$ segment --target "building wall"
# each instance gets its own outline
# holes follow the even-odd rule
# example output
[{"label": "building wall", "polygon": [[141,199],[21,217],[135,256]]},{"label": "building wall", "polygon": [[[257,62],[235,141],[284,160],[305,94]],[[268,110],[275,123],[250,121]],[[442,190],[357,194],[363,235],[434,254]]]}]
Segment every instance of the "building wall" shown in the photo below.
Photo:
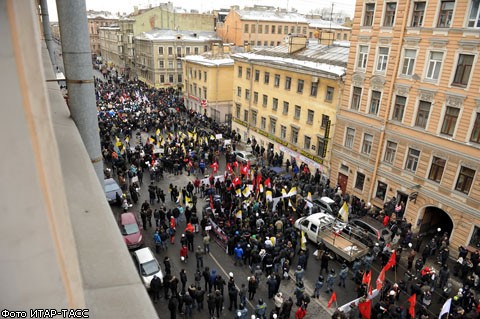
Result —
[{"label": "building wall", "polygon": [[114,68],[119,69],[120,72],[125,66],[124,57],[123,36],[119,28],[99,28],[99,41],[101,50],[100,51],[104,62],[110,67]]},{"label": "building wall", "polygon": [[[422,26],[413,26],[413,5],[406,1],[398,1],[393,28],[383,26],[386,20],[385,4],[377,2],[372,26],[367,26],[364,0],[356,3],[356,17],[352,31],[352,43],[349,58],[349,67],[335,134],[331,181],[335,183],[348,179],[345,184],[346,191],[379,207],[393,196],[417,194],[416,200],[410,201],[404,198],[406,205],[405,218],[414,225],[414,230],[424,232],[436,225],[431,213],[426,213],[430,206],[439,208],[447,214],[437,220],[452,223],[451,242],[453,247],[470,244],[476,230],[480,225],[480,184],[479,171],[480,144],[478,139],[471,141],[475,125],[480,125],[480,79],[474,75],[478,68],[480,30],[468,27],[468,17],[470,10],[466,2],[456,2],[450,27],[437,27],[440,14],[440,1],[431,1],[427,3]],[[460,54],[473,56],[472,70],[465,86],[453,84]],[[466,168],[474,171],[471,187],[464,191],[457,190],[462,180],[460,171]],[[441,52],[443,56],[438,63],[438,79],[429,79],[429,69],[434,63],[431,59],[431,52]],[[389,48],[388,61],[384,73],[377,70],[381,48]],[[377,114],[371,114],[373,91],[380,92],[380,106]],[[367,48],[368,56],[366,68],[359,68],[360,46]],[[435,176],[434,157],[445,160],[443,173]],[[415,51],[413,67],[409,70],[406,66],[406,55],[412,53],[406,49]],[[358,111],[355,106],[354,86],[362,90]],[[365,133],[372,135],[372,146],[370,154],[365,154],[368,145],[365,141]],[[419,151],[418,164],[414,167],[409,154],[414,150]],[[355,129],[355,136],[350,146],[346,128]],[[447,106],[458,111],[458,116],[447,116]],[[359,173],[365,176],[363,187],[360,182]],[[405,100],[403,116],[398,111]],[[455,128],[450,131],[446,129],[448,123]],[[386,185],[384,193],[379,181]],[[429,112],[422,111],[430,104]]]},{"label": "building wall", "polygon": [[[232,112],[233,120],[233,128],[239,132],[244,140],[253,136],[266,150],[271,142],[275,152],[285,152],[284,161],[288,158],[287,153],[296,158],[297,163],[306,162],[312,170],[316,166],[328,175],[330,167],[330,138],[335,126],[335,116],[342,89],[342,81],[338,78],[327,78],[315,73],[300,72],[293,68],[278,68],[271,65],[264,65],[236,59],[233,78],[233,98],[234,104]],[[318,89],[316,97],[309,95],[313,80],[318,82]],[[297,93],[298,80],[304,80],[303,93]],[[328,86],[334,90],[330,100],[326,100]],[[286,89],[286,77],[291,77],[291,89]],[[291,139],[294,131],[298,132],[298,138],[296,143]],[[279,87],[275,87],[275,75],[280,75]],[[313,111],[313,119],[308,119],[308,110]],[[269,73],[269,83],[265,84],[265,73]],[[310,146],[306,145],[305,136],[310,137]],[[276,111],[274,105],[274,97],[279,102]],[[288,102],[288,112],[284,111],[284,102]],[[272,130],[271,119],[275,121],[275,131]],[[259,78],[257,82],[254,73],[259,70]],[[300,106],[300,115],[296,114],[296,106]],[[247,79],[247,69],[250,69],[250,79]],[[282,135],[282,125],[286,130],[286,135]],[[247,90],[250,90],[250,97],[246,98]],[[258,92],[258,102],[254,94]],[[322,145],[327,145],[324,153]],[[265,125],[262,124],[262,118],[265,118]],[[266,103],[263,102],[266,95]],[[255,123],[255,113],[257,114]]]},{"label": "building wall", "polygon": [[232,98],[233,93],[232,90],[233,65],[206,65],[197,63],[190,61],[186,61],[184,68],[184,77],[185,81],[184,96],[186,107],[202,114],[205,114],[220,123],[225,122],[228,118],[227,114],[231,114]]},{"label": "building wall", "polygon": [[352,31],[348,29],[339,29],[324,27],[326,28],[312,27],[308,26],[307,34],[308,38],[322,38],[322,33],[325,32],[333,32],[334,36],[333,37],[334,40],[341,41],[350,41]]},{"label": "building wall", "polygon": [[99,17],[97,18],[89,18],[88,21],[88,28],[90,36],[90,43],[92,54],[96,54],[100,55],[101,53],[99,34],[99,28],[104,26],[108,26],[117,22],[119,20],[117,19],[107,19]]}]

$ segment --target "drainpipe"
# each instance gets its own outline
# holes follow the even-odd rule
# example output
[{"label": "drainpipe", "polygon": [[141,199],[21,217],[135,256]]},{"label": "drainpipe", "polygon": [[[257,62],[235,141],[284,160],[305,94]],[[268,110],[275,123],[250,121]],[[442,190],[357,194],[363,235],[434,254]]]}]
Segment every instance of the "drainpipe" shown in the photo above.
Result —
[{"label": "drainpipe", "polygon": [[68,92],[68,103],[71,115],[77,127],[99,180],[103,186],[103,165],[100,144],[94,84],[92,68],[92,58],[89,40],[88,25],[86,13],[86,5],[85,0],[56,0],[62,43],[62,49],[66,81]]},{"label": "drainpipe", "polygon": [[52,64],[54,68],[54,71],[57,72],[56,69],[56,61],[54,52],[52,35],[51,30],[48,11],[48,7],[47,0],[41,0],[40,4],[41,8],[41,14],[43,27],[43,31],[47,48],[50,58]]}]

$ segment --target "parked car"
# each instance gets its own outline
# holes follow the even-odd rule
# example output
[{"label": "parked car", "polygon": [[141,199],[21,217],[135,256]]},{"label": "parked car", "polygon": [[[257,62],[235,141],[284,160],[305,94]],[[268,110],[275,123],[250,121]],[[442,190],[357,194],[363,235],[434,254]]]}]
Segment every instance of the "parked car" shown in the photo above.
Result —
[{"label": "parked car", "polygon": [[315,204],[320,208],[320,212],[325,213],[327,213],[336,217],[338,212],[336,205],[334,200],[328,197],[322,197],[320,198],[314,199],[313,202]]},{"label": "parked car", "polygon": [[247,164],[249,160],[250,161],[250,165],[253,166],[257,165],[257,160],[255,156],[251,153],[243,151],[235,151],[236,159],[239,163]]},{"label": "parked car", "polygon": [[306,217],[302,217],[296,220],[294,226],[297,230],[304,231],[306,238],[316,243],[317,243],[317,239],[318,235],[322,232],[324,228],[330,226],[335,222],[335,218],[329,214],[323,213],[317,213]]},{"label": "parked car", "polygon": [[346,231],[357,237],[362,238],[364,243],[372,247],[375,243],[378,243],[382,237],[385,243],[389,243],[392,239],[392,232],[380,222],[368,216],[363,217],[358,219],[354,219],[350,221],[348,225],[344,231]]},{"label": "parked car", "polygon": [[143,246],[143,237],[141,231],[141,227],[135,214],[130,212],[127,212],[120,215],[120,226],[121,232],[126,244],[129,249],[134,249]]},{"label": "parked car", "polygon": [[163,278],[164,276],[159,264],[154,255],[149,247],[145,247],[134,251],[133,255],[136,266],[137,265],[139,273],[146,288],[150,290],[150,283],[154,276],[159,277],[163,285]]},{"label": "parked car", "polygon": [[113,178],[109,178],[104,180],[104,189],[106,197],[110,205],[111,204],[119,204],[117,205],[121,204],[117,202],[117,198],[116,194],[117,192],[119,196],[121,196],[123,192],[118,184]]}]

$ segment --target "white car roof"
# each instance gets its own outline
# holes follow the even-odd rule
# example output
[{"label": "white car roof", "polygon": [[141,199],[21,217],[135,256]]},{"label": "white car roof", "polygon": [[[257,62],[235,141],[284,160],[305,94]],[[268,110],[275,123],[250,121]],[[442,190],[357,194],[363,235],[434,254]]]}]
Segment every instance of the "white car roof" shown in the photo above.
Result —
[{"label": "white car roof", "polygon": [[155,259],[150,249],[151,248],[146,247],[135,251],[134,252],[134,253],[137,257],[138,262],[141,264]]}]

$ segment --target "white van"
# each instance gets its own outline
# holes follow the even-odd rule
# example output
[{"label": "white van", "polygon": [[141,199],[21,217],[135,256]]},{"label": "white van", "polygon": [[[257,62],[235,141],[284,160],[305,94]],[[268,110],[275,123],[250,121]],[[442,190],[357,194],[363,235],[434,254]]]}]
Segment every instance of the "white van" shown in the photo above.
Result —
[{"label": "white van", "polygon": [[300,218],[296,220],[294,226],[301,231],[304,231],[306,238],[316,243],[318,242],[318,235],[328,228],[332,227],[332,224],[336,223],[336,219],[332,215],[325,213],[317,213],[309,216]]},{"label": "white van", "polygon": [[150,283],[154,276],[159,277],[163,285],[163,274],[159,264],[149,247],[144,248],[140,249],[133,252],[133,256],[140,275],[144,284],[147,289],[150,289]]}]

